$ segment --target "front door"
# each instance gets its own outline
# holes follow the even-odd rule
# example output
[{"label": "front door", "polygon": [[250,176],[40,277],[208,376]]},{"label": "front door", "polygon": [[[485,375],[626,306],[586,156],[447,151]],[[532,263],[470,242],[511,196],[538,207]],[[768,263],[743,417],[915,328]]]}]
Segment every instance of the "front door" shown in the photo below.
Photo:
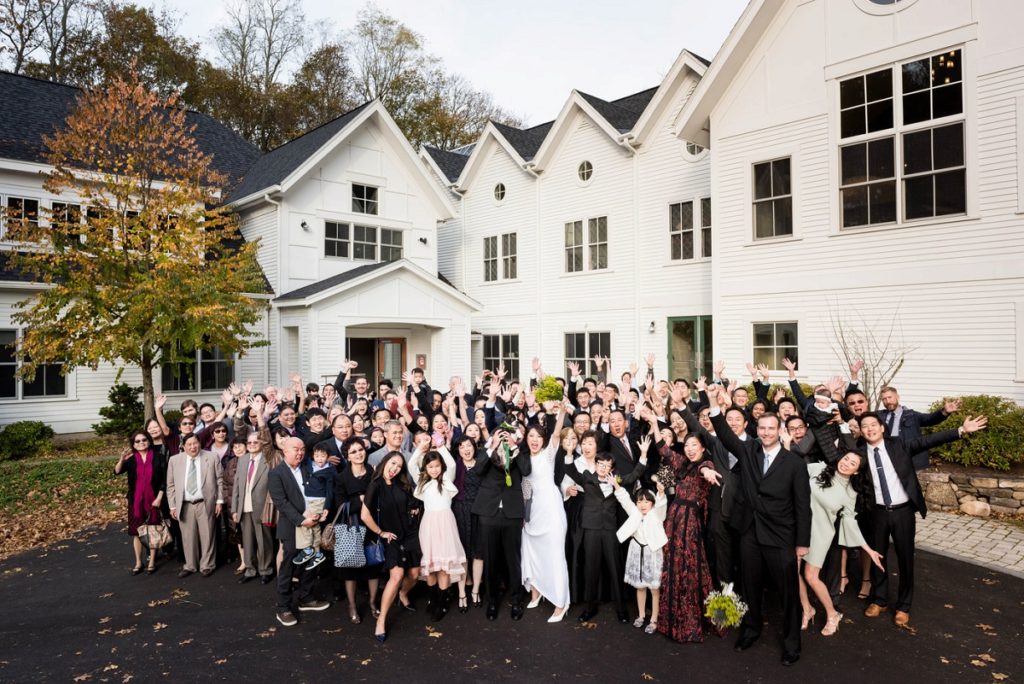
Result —
[{"label": "front door", "polygon": [[691,381],[701,375],[711,378],[713,373],[712,320],[710,316],[693,316],[691,317],[673,317],[668,319],[668,354],[670,379],[683,378]]},{"label": "front door", "polygon": [[390,380],[396,389],[402,387],[402,377],[406,370],[405,338],[379,338],[377,342],[377,357],[378,381],[385,379]]}]

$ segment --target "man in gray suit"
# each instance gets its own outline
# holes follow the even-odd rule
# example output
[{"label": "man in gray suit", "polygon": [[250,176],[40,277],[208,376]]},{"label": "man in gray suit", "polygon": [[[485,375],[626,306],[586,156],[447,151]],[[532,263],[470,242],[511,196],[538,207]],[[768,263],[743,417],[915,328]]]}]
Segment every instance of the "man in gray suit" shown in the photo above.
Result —
[{"label": "man in gray suit", "polygon": [[274,569],[274,547],[270,529],[263,524],[262,516],[268,495],[268,478],[270,469],[264,454],[266,446],[258,433],[254,432],[247,436],[246,442],[247,454],[239,459],[232,495],[232,516],[241,529],[244,561],[246,568],[244,575],[238,580],[241,585],[257,577],[257,568],[262,584],[270,583]]},{"label": "man in gray suit", "polygon": [[[293,560],[300,551],[295,546],[296,526],[310,527],[320,524],[315,517],[305,517],[306,503],[304,493],[304,484],[308,478],[307,471],[300,467],[304,456],[304,445],[301,439],[293,437],[284,440],[283,447],[284,461],[271,470],[268,479],[268,492],[279,513],[277,536],[282,545],[283,557],[277,580],[278,598],[276,619],[286,627],[294,626],[298,622],[291,608],[293,595],[298,599],[298,611],[322,611],[329,607],[329,602],[316,600],[312,594],[315,572],[301,565],[294,564]],[[292,577],[298,578],[297,586],[293,587]]]},{"label": "man in gray suit", "polygon": [[213,453],[201,450],[199,437],[194,432],[185,437],[182,446],[183,452],[170,457],[167,475],[167,497],[172,518],[179,521],[186,562],[178,577],[186,577],[194,573],[198,568],[204,577],[211,575],[215,567],[215,518],[220,515],[222,504],[222,469],[220,461]]}]

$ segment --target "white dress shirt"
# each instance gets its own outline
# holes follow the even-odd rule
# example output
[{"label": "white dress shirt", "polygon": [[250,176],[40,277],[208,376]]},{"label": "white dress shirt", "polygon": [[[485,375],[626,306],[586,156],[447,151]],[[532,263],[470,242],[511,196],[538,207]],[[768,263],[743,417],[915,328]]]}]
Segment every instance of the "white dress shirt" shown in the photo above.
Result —
[{"label": "white dress shirt", "polygon": [[884,440],[878,444],[867,446],[867,459],[875,475],[872,479],[875,495],[876,505],[885,506],[877,465],[874,456],[874,449],[878,448],[884,476],[890,496],[892,507],[908,502],[909,497],[900,480],[886,449]]}]

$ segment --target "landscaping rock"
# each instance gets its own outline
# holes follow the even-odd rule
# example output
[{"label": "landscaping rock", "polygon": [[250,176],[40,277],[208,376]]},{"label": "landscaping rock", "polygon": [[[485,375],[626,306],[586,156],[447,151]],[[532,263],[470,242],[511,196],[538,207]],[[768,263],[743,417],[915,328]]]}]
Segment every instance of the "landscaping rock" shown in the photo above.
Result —
[{"label": "landscaping rock", "polygon": [[962,503],[977,501],[977,499],[975,496],[968,494],[958,494],[958,500]]},{"label": "landscaping rock", "polygon": [[952,474],[950,476],[950,480],[959,485],[966,485],[970,484],[971,480],[970,476],[966,475]]},{"label": "landscaping rock", "polygon": [[994,478],[977,477],[971,479],[971,484],[980,489],[983,488],[988,488],[992,489],[999,488],[998,479]]},{"label": "landscaping rock", "polygon": [[1020,508],[1012,508],[1001,506],[997,506],[994,505],[990,506],[992,513],[1015,516],[1020,512]]},{"label": "landscaping rock", "polygon": [[999,488],[1024,488],[1024,480],[1017,478],[999,478]]},{"label": "landscaping rock", "polygon": [[992,510],[988,503],[977,501],[973,501],[969,502],[965,502],[960,504],[960,511],[966,514],[978,517],[990,517]]},{"label": "landscaping rock", "polygon": [[994,507],[1002,507],[1015,509],[1020,507],[1020,501],[1010,498],[1003,498],[991,498],[989,501],[990,506]]},{"label": "landscaping rock", "polygon": [[924,494],[927,502],[935,506],[948,507],[958,507],[957,497],[947,482],[928,482]]},{"label": "landscaping rock", "polygon": [[918,472],[918,478],[920,482],[949,482],[951,476],[947,473],[939,472]]},{"label": "landscaping rock", "polygon": [[1024,491],[1014,491],[1013,494],[1013,498],[1016,500],[1024,500]]}]

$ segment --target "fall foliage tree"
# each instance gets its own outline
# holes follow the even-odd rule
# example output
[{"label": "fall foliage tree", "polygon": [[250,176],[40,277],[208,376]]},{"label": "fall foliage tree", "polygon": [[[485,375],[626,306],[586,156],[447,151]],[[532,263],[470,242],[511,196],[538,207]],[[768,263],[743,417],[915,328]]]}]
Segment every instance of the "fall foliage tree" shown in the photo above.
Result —
[{"label": "fall foliage tree", "polygon": [[226,355],[264,344],[249,329],[261,318],[261,305],[244,293],[262,292],[263,280],[255,257],[257,244],[241,241],[234,216],[216,207],[218,189],[226,180],[212,168],[212,158],[200,150],[174,95],[164,98],[146,88],[134,72],[127,79],[115,78],[105,89],[85,91],[61,130],[46,139],[52,169],[43,180],[46,191],[69,200],[48,211],[48,227],[9,216],[10,238],[24,244],[12,260],[45,289],[20,303],[13,319],[25,328],[18,352],[23,357],[22,376],[32,378],[39,364],[63,362],[65,372],[81,366],[95,369],[100,363],[135,365],[142,371],[146,417],[153,415],[153,371],[164,363],[193,362],[196,349],[217,347]]}]

